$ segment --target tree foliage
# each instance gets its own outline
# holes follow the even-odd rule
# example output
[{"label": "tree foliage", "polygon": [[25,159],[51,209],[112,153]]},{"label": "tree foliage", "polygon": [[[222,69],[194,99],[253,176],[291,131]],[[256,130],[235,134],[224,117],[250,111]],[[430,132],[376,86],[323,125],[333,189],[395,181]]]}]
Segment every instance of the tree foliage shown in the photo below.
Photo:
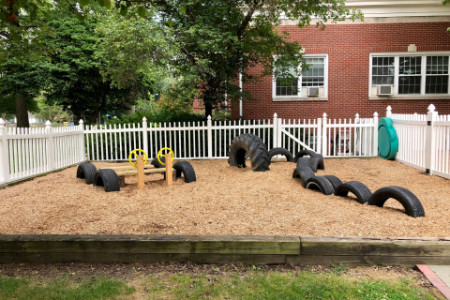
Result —
[{"label": "tree foliage", "polygon": [[[261,76],[271,75],[274,71],[278,75],[292,76],[287,72],[291,67],[299,65],[303,60],[301,46],[296,42],[290,40],[287,32],[280,32],[274,28],[279,25],[282,18],[288,18],[296,21],[299,27],[308,26],[313,20],[312,15],[318,26],[324,26],[326,22],[343,20],[347,17],[354,18],[361,17],[360,13],[356,12],[350,13],[346,7],[344,0],[315,0],[307,1],[285,0],[187,0],[181,2],[177,0],[149,0],[140,2],[151,6],[157,11],[161,26],[172,35],[168,36],[179,49],[177,56],[173,57],[172,64],[185,78],[189,78],[201,92],[201,97],[206,107],[205,114],[212,114],[212,108],[223,101],[225,93],[230,98],[235,99],[242,95],[236,84],[239,72],[242,73],[244,81],[255,79],[255,75],[251,71],[254,66],[261,65],[265,68]],[[115,1],[121,5],[130,2],[124,1]],[[279,55],[279,59],[274,59],[275,54]]]}]

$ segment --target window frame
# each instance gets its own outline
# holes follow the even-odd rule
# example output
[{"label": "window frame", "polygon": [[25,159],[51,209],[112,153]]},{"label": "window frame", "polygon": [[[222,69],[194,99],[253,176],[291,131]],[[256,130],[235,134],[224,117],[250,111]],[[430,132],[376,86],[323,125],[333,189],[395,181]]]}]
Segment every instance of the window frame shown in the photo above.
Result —
[{"label": "window frame", "polygon": [[[439,51],[433,52],[403,52],[381,53],[370,53],[369,58],[369,86],[368,93],[369,99],[377,100],[398,98],[401,99],[422,99],[439,98],[450,99],[450,52],[446,51]],[[392,95],[388,97],[384,96],[378,96],[374,91],[374,87],[384,84],[374,85],[372,84],[373,74],[372,75],[373,67],[373,57],[394,57],[394,76],[393,91]],[[426,93],[426,78],[431,75],[426,73],[427,67],[427,58],[432,56],[445,56],[449,57],[449,61],[447,73],[448,79],[447,83],[448,87],[448,93]],[[400,57],[421,57],[421,71],[420,76],[421,80],[420,85],[420,93],[410,94],[399,94],[399,76],[406,76],[400,74]]]},{"label": "window frame", "polygon": [[[312,97],[302,96],[303,89],[302,82],[302,75],[298,76],[297,89],[297,95],[292,95],[284,96],[276,95],[277,82],[277,78],[274,76],[272,76],[272,97],[273,101],[305,101],[324,100],[328,100],[328,66],[329,62],[328,58],[328,54],[322,53],[318,54],[303,54],[304,58],[322,58],[324,61],[324,85],[318,88],[323,88],[323,96],[316,97]],[[301,65],[298,66],[298,71],[302,70],[301,69]],[[274,58],[275,59],[280,56],[275,55]]]}]

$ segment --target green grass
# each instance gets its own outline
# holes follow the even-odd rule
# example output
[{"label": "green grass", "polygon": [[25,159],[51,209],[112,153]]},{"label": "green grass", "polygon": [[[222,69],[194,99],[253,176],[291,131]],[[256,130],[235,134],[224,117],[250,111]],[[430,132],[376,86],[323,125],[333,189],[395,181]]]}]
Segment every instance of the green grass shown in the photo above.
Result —
[{"label": "green grass", "polygon": [[266,272],[256,269],[240,273],[232,271],[218,272],[214,274],[201,273],[173,274],[162,273],[141,275],[138,279],[133,281],[134,287],[129,282],[111,279],[104,277],[97,278],[89,277],[78,279],[72,279],[67,276],[60,277],[56,279],[29,279],[0,276],[0,299],[131,299],[278,299],[408,299],[436,299],[432,294],[421,288],[413,281],[409,279],[404,279],[396,281],[370,280],[355,280],[341,276],[341,269],[317,274],[307,270],[296,273],[270,271]]},{"label": "green grass", "polygon": [[258,272],[251,272],[244,275],[230,273],[225,276],[197,275],[180,274],[170,275],[166,278],[160,278],[152,276],[144,279],[142,283],[149,299],[203,299],[207,298],[214,299],[371,299],[436,299],[433,295],[420,288],[410,280],[402,280],[397,282],[377,281],[359,281],[342,278],[337,274],[333,272],[322,274],[317,274],[310,272],[304,272],[297,274],[273,272],[268,273]]},{"label": "green grass", "polygon": [[85,300],[94,299],[119,299],[124,296],[129,295],[135,292],[134,287],[128,287],[125,282],[100,277],[100,278],[91,277],[75,280],[71,280],[66,276],[55,279],[43,280],[35,280],[23,278],[17,278],[0,276],[0,299],[22,299],[26,300],[33,299],[81,299]]}]

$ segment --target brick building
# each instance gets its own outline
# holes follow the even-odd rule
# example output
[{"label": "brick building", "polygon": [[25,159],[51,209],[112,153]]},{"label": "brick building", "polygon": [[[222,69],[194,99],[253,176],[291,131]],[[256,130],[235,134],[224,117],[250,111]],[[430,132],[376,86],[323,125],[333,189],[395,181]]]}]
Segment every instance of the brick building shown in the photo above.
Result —
[{"label": "brick building", "polygon": [[[426,113],[428,105],[433,103],[440,114],[450,114],[449,62],[450,50],[450,32],[446,32],[450,25],[450,5],[443,7],[440,0],[413,1],[354,1],[346,1],[350,8],[360,9],[365,17],[364,21],[347,21],[335,24],[328,24],[324,31],[312,26],[300,29],[291,20],[284,20],[278,30],[289,32],[291,38],[298,41],[304,48],[304,53],[310,69],[290,84],[269,76],[257,83],[244,83],[243,89],[250,91],[257,101],[243,100],[241,110],[236,102],[232,107],[232,118],[238,118],[241,114],[244,119],[267,119],[272,117],[275,112],[282,118],[317,118],[325,112],[332,118],[341,118],[354,117],[355,113],[359,113],[361,117],[370,117],[376,111],[383,115],[388,104],[397,113]],[[258,73],[260,69],[256,68],[252,72]]]}]

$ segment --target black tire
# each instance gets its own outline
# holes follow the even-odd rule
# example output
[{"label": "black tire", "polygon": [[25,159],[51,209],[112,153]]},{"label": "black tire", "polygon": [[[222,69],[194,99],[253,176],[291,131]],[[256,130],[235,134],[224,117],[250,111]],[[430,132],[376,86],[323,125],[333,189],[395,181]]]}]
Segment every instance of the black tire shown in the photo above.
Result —
[{"label": "black tire", "polygon": [[270,160],[271,160],[273,156],[277,155],[281,155],[285,156],[288,162],[294,162],[294,158],[292,154],[287,149],[279,147],[280,148],[274,148],[269,151],[269,156]]},{"label": "black tire", "polygon": [[77,171],[76,178],[78,178],[85,179],[85,183],[88,184],[92,184],[94,183],[94,179],[97,171],[96,167],[91,163],[83,163],[78,166]]},{"label": "black tire", "polygon": [[324,162],[323,157],[322,155],[318,155],[309,159],[309,167],[315,172],[317,172],[318,169],[323,170],[325,170],[324,166]]},{"label": "black tire", "polygon": [[194,170],[192,166],[189,162],[183,161],[179,161],[174,164],[173,167],[176,171],[176,178],[182,177],[182,173],[183,174],[185,182],[188,183],[197,181],[196,180],[196,175]]},{"label": "black tire", "polygon": [[293,178],[300,178],[302,182],[302,186],[305,187],[306,187],[307,180],[315,176],[314,172],[308,167],[303,167],[305,168],[299,167],[298,167],[294,170],[293,174]]},{"label": "black tire", "polygon": [[325,195],[330,195],[334,193],[334,189],[332,185],[328,179],[322,176],[315,176],[310,178],[309,178],[306,183],[306,188],[315,190],[319,190]]},{"label": "black tire", "polygon": [[262,140],[258,137],[254,135],[250,134],[242,134],[234,139],[230,147],[228,163],[232,166],[234,166],[242,168],[246,167],[245,163],[247,155],[249,156],[251,164],[253,171],[265,171],[269,170],[270,160],[269,153],[266,146]]},{"label": "black tire", "polygon": [[105,192],[120,191],[120,186],[119,179],[115,171],[111,169],[100,169],[102,170],[98,170],[95,176],[94,182],[94,186],[103,186],[105,191]]},{"label": "black tire", "polygon": [[397,186],[389,186],[380,189],[373,193],[368,202],[369,205],[376,205],[382,207],[389,198],[392,198],[400,202],[404,208],[407,215],[414,217],[424,217],[425,215],[424,209],[420,201],[412,192],[407,189]]},{"label": "black tire", "polygon": [[[151,166],[152,165],[156,168],[164,168],[165,166],[161,164],[160,163],[157,158],[153,158],[151,162]],[[164,164],[165,162],[165,157],[161,157],[161,160]]]},{"label": "black tire", "polygon": [[330,182],[335,190],[336,192],[337,187],[342,184],[342,182],[337,176],[331,175],[324,175],[323,177],[327,178]]},{"label": "black tire", "polygon": [[310,168],[310,159],[312,158],[308,157],[300,157],[297,161],[297,167],[304,168]]},{"label": "black tire", "polygon": [[370,197],[371,199],[372,194],[369,188],[364,184],[358,181],[351,181],[342,184],[336,188],[335,193],[336,196],[347,197],[349,192],[353,193],[356,197],[359,203],[363,204],[369,201]]},{"label": "black tire", "polygon": [[299,158],[305,156],[313,157],[319,154],[317,154],[317,153],[311,150],[308,150],[304,149],[306,150],[301,150],[298,152],[296,154],[294,158],[295,163],[297,161],[298,161]]}]

